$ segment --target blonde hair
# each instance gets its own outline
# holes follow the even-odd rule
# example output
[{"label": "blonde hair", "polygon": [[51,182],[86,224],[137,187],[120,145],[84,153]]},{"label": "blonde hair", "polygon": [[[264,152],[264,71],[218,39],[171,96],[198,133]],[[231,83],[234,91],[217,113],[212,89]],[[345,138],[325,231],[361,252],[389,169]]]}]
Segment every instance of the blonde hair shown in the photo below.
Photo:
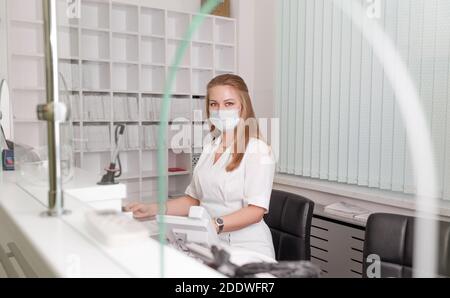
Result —
[{"label": "blonde hair", "polygon": [[[235,128],[233,145],[232,158],[226,169],[227,172],[231,172],[238,168],[244,157],[249,141],[251,137],[261,139],[261,136],[258,124],[256,120],[254,111],[249,93],[248,88],[244,80],[239,76],[231,74],[224,74],[216,77],[209,82],[207,86],[206,104],[207,118],[210,118],[210,113],[209,109],[210,103],[210,89],[217,86],[229,86],[234,88],[239,94],[239,98],[241,105],[241,117],[244,122],[240,121],[239,125]],[[211,132],[215,132],[215,128],[212,124],[211,128]]]}]

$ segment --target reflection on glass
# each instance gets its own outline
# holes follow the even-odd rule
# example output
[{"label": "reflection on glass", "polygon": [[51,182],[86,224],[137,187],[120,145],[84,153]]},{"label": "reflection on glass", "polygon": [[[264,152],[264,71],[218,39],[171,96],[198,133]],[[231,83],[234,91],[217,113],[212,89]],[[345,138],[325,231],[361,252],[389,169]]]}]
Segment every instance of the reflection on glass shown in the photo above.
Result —
[{"label": "reflection on glass", "polygon": [[[16,165],[18,173],[25,183],[30,185],[37,186],[48,187],[48,148],[45,146],[37,148],[17,145],[16,148]],[[73,178],[74,170],[74,164],[72,152],[72,147],[68,144],[64,144],[61,148],[61,172],[62,170],[63,183],[67,183]]]}]

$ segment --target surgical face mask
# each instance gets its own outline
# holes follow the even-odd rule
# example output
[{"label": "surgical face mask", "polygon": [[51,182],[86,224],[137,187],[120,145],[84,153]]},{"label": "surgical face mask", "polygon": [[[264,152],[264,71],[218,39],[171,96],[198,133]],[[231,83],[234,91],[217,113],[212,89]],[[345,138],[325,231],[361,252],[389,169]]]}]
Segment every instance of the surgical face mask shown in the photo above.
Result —
[{"label": "surgical face mask", "polygon": [[218,129],[223,132],[233,130],[238,124],[240,120],[240,110],[234,109],[230,109],[232,110],[211,110],[210,113],[210,122]]}]

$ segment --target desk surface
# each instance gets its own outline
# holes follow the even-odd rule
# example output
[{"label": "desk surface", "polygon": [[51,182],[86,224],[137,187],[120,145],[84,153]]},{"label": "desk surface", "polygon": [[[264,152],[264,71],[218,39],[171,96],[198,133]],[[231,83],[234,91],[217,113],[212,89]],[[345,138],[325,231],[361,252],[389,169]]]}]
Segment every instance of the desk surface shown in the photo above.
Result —
[{"label": "desk surface", "polygon": [[[8,232],[13,239],[7,240],[17,242],[32,266],[36,269],[38,276],[53,277],[160,277],[160,256],[161,248],[159,243],[149,237],[141,241],[125,246],[110,247],[102,244],[92,235],[86,225],[85,215],[87,211],[92,211],[94,207],[66,192],[65,204],[67,209],[71,210],[71,214],[58,218],[45,218],[40,215],[45,209],[45,199],[37,199],[28,192],[17,186],[14,173],[2,173],[0,177],[0,187],[2,191],[0,197],[0,227],[8,227]],[[208,267],[170,247],[164,247],[164,277],[224,277],[220,273]],[[90,183],[95,187],[97,177],[93,177]],[[86,172],[82,180],[89,180],[90,175]],[[41,190],[37,192],[46,194],[46,190]],[[103,197],[108,200],[113,197]]]}]

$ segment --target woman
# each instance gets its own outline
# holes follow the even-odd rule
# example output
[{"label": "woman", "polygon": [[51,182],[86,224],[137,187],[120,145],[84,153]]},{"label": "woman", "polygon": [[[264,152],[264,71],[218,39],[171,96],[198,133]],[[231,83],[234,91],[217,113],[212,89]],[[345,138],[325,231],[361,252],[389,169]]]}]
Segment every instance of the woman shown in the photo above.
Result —
[{"label": "woman", "polygon": [[[202,206],[208,211],[212,218],[220,239],[233,247],[238,247],[258,252],[274,259],[274,250],[270,230],[262,218],[268,211],[275,167],[275,163],[272,152],[267,144],[261,140],[259,131],[247,86],[241,77],[234,75],[227,74],[216,77],[208,84],[206,101],[207,107],[207,115],[211,124],[211,132],[209,140],[205,144],[203,152],[193,173],[192,181],[185,191],[185,196],[168,201],[166,205],[166,215],[187,216],[191,206]],[[158,205],[154,204],[131,203],[126,209],[133,213],[136,218],[142,218],[156,215],[158,211]]]}]

